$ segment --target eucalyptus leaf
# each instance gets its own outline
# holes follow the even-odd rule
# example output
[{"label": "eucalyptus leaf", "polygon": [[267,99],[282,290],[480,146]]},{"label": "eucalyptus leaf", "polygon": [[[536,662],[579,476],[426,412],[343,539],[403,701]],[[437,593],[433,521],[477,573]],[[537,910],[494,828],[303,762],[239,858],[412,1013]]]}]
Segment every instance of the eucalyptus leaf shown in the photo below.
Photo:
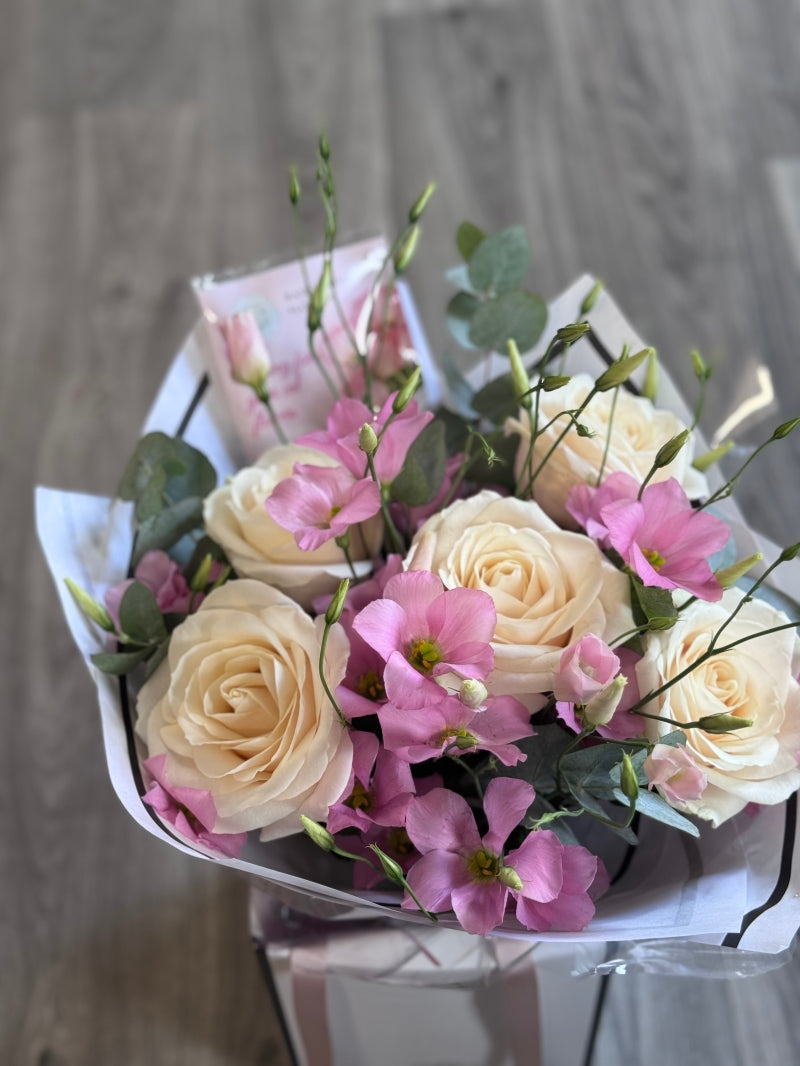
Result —
[{"label": "eucalyptus leaf", "polygon": [[105,653],[98,653],[91,655],[91,661],[99,669],[105,673],[116,676],[120,676],[130,672],[150,654],[151,648],[142,648],[135,652]]},{"label": "eucalyptus leaf", "polygon": [[458,250],[464,260],[468,262],[472,256],[476,249],[485,238],[485,233],[478,227],[469,221],[464,221],[459,226],[456,235],[456,242]]},{"label": "eucalyptus leaf", "polygon": [[[647,789],[641,789],[637,799],[636,808],[641,814],[671,826],[696,837],[701,836],[698,827],[668,804],[660,795]],[[615,788],[614,797],[623,803],[627,803],[621,790]]]},{"label": "eucalyptus leaf", "polygon": [[153,518],[159,511],[189,496],[206,496],[216,485],[216,472],[204,455],[179,438],[173,438],[159,432],[148,434],[140,440],[124,471],[117,493],[120,498],[134,502],[137,521],[141,523]]},{"label": "eucalyptus leaf", "polygon": [[446,468],[447,454],[445,439],[445,425],[435,418],[420,433],[409,449],[403,467],[391,485],[392,499],[410,506],[420,506],[431,502],[441,487]]},{"label": "eucalyptus leaf", "polygon": [[533,785],[538,794],[556,792],[557,784],[555,768],[559,757],[571,740],[571,735],[558,725],[554,724],[536,726],[536,735],[517,740],[516,745],[526,756],[525,760],[503,770],[504,776],[520,778]]},{"label": "eucalyptus leaf", "polygon": [[436,421],[441,423],[445,432],[445,443],[447,454],[451,456],[464,451],[469,435],[469,421],[460,415],[444,407],[439,407],[435,412]]},{"label": "eucalyptus leaf", "polygon": [[134,581],[126,590],[120,602],[119,614],[121,631],[133,642],[139,644],[154,644],[166,638],[167,630],[162,613],[152,591],[140,581]]},{"label": "eucalyptus leaf", "polygon": [[138,531],[133,557],[134,567],[149,550],[165,550],[178,541],[184,535],[202,524],[203,499],[199,497],[188,497],[164,509],[141,524]]},{"label": "eucalyptus leaf", "polygon": [[152,656],[148,659],[145,674],[145,679],[150,678],[160,664],[167,657],[170,641],[168,637],[158,645]]},{"label": "eucalyptus leaf", "polygon": [[493,379],[475,393],[472,399],[472,406],[478,414],[496,424],[502,424],[508,416],[516,414],[519,407],[516,390],[510,373]]},{"label": "eucalyptus leaf", "polygon": [[467,291],[459,291],[449,301],[446,312],[446,321],[448,329],[457,342],[465,348],[475,348],[469,338],[469,330],[472,316],[480,305],[478,298]]},{"label": "eucalyptus leaf", "polygon": [[469,277],[472,285],[477,291],[498,294],[509,292],[518,288],[526,276],[530,263],[530,251],[528,239],[524,227],[514,226],[486,237],[475,247],[469,257]]},{"label": "eucalyptus leaf", "polygon": [[505,354],[508,340],[514,339],[521,354],[529,351],[540,338],[547,320],[547,307],[541,298],[531,293],[515,290],[482,302],[472,317],[469,333],[470,343],[479,348]]}]

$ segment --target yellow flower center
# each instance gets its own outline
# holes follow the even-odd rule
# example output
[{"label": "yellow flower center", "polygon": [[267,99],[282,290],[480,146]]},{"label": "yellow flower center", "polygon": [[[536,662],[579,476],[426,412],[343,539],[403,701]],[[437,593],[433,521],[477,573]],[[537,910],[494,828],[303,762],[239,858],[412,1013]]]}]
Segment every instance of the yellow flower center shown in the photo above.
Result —
[{"label": "yellow flower center", "polygon": [[475,747],[478,742],[476,737],[463,727],[448,727],[440,733],[436,739],[436,746],[449,747],[453,745],[460,750],[468,750]]},{"label": "yellow flower center", "polygon": [[375,671],[370,670],[359,677],[356,683],[357,692],[362,696],[374,702],[384,699],[385,695],[385,688],[382,679],[377,675]]},{"label": "yellow flower center", "polygon": [[651,565],[658,572],[667,560],[655,549],[642,549],[642,553]]},{"label": "yellow flower center", "polygon": [[404,856],[409,855],[415,850],[405,829],[399,827],[395,827],[390,830],[388,837],[388,851],[395,856]]},{"label": "yellow flower center", "polygon": [[408,654],[408,661],[419,671],[426,674],[430,673],[435,665],[442,661],[441,653],[435,642],[425,638],[421,638],[411,644]]},{"label": "yellow flower center", "polygon": [[485,882],[491,878],[496,878],[499,872],[501,863],[499,857],[482,849],[473,854],[468,864],[468,869],[471,876],[476,882]]},{"label": "yellow flower center", "polygon": [[345,801],[345,805],[354,810],[370,810],[373,802],[371,794],[360,781],[356,781],[350,795]]}]

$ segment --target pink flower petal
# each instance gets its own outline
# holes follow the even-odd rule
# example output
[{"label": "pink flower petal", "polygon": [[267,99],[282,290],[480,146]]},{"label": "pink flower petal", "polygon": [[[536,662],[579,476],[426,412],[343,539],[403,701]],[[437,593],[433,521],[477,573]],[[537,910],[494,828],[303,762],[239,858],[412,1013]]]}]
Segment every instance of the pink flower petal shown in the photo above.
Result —
[{"label": "pink flower petal", "polygon": [[425,795],[414,799],[409,807],[406,818],[406,830],[413,844],[423,854],[436,851],[449,851],[462,854],[475,852],[481,848],[481,841],[472,811],[464,798],[448,789],[432,789]]},{"label": "pink flower petal", "polygon": [[535,798],[535,791],[532,785],[520,779],[496,777],[492,779],[486,787],[483,804],[489,827],[484,842],[490,850],[496,853],[502,853],[503,845],[512,831],[520,822]]},{"label": "pink flower petal", "polygon": [[503,921],[508,895],[508,889],[494,878],[484,883],[473,883],[452,890],[452,907],[462,927],[469,933],[485,936]]},{"label": "pink flower petal", "polygon": [[563,862],[564,846],[551,830],[536,830],[530,832],[521,846],[507,855],[505,862],[514,869],[523,881],[524,887],[521,894],[528,898],[541,902],[548,902],[556,898],[562,890],[563,882]]},{"label": "pink flower petal", "polygon": [[[423,907],[432,912],[450,909],[450,903],[452,891],[470,882],[469,873],[462,857],[450,851],[432,851],[419,858],[407,875],[407,880]],[[416,909],[416,903],[406,895],[401,906],[406,909]]]}]

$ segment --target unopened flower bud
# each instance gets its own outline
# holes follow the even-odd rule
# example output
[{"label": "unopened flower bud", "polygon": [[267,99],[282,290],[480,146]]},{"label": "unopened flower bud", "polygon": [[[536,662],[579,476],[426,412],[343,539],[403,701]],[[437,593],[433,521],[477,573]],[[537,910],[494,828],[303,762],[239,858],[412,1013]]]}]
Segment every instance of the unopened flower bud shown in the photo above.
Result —
[{"label": "unopened flower bud", "polygon": [[475,710],[485,703],[488,697],[488,690],[483,682],[477,679],[465,679],[461,685],[459,693],[459,698],[462,704],[473,710]]},{"label": "unopened flower bud", "polygon": [[636,773],[631,759],[627,752],[623,752],[620,773],[620,786],[623,793],[631,805],[635,805],[639,795],[639,785]]},{"label": "unopened flower bud", "polygon": [[758,552],[728,567],[715,571],[715,576],[721,588],[726,589],[732,586],[749,572],[750,569],[759,562],[763,560],[763,554]]},{"label": "unopened flower bud", "polygon": [[213,557],[210,553],[206,553],[192,577],[190,583],[190,589],[195,592],[199,592],[204,591],[209,581],[211,571],[214,561]]},{"label": "unopened flower bud", "polygon": [[319,153],[324,162],[328,162],[330,158],[330,146],[326,135],[322,133],[319,139]]},{"label": "unopened flower bud", "polygon": [[421,194],[409,210],[409,220],[412,224],[418,222],[436,188],[435,183],[431,182],[425,188]]},{"label": "unopened flower bud", "polygon": [[300,818],[303,828],[312,841],[323,850],[330,852],[335,848],[335,840],[332,834],[322,825],[306,816],[301,814]]},{"label": "unopened flower bud", "polygon": [[586,425],[582,423],[578,423],[575,427],[577,433],[579,437],[586,438],[591,438],[595,435],[593,431]]},{"label": "unopened flower bud", "polygon": [[290,170],[289,193],[291,205],[296,205],[299,203],[301,196],[301,188],[296,167],[292,166]]},{"label": "unopened flower bud", "polygon": [[116,632],[115,626],[107,610],[98,602],[69,578],[65,578],[65,583],[77,605],[87,617],[108,632]]},{"label": "unopened flower bud", "polygon": [[310,297],[308,309],[307,324],[310,333],[314,333],[320,326],[324,309],[328,299],[331,277],[331,269],[330,260],[326,258],[320,278]]},{"label": "unopened flower bud", "polygon": [[220,320],[219,326],[224,339],[232,377],[237,383],[247,385],[259,394],[263,392],[271,367],[270,357],[262,336],[256,317],[252,311],[241,311]]},{"label": "unopened flower bud", "polygon": [[772,436],[772,439],[782,439],[788,436],[799,423],[800,425],[800,416],[783,423],[777,427]]},{"label": "unopened flower bud", "polygon": [[386,853],[376,844],[369,844],[369,848],[375,853],[379,860],[384,873],[388,880],[401,887],[405,887],[406,881],[402,868],[398,862]]},{"label": "unopened flower bud", "polygon": [[358,435],[358,446],[360,450],[369,456],[375,453],[378,446],[378,438],[372,425],[368,423],[364,423],[361,428]]},{"label": "unopened flower bud", "polygon": [[350,582],[350,578],[345,578],[340,581],[339,586],[330,603],[325,613],[325,621],[328,626],[332,625],[338,621],[343,611],[345,604]]},{"label": "unopened flower bud", "polygon": [[576,322],[559,328],[556,333],[556,339],[564,343],[569,344],[574,343],[591,330],[591,325],[587,322]]},{"label": "unopened flower bud", "polygon": [[800,551],[800,541],[783,549],[779,557],[779,562],[786,562],[795,559]]},{"label": "unopened flower bud", "polygon": [[498,881],[506,887],[514,891],[519,892],[523,891],[524,885],[522,880],[519,875],[512,867],[502,865],[498,871],[497,877]]},{"label": "unopened flower bud", "polygon": [[532,400],[530,392],[530,381],[521,358],[517,344],[512,338],[507,341],[507,348],[510,361],[511,375],[517,401],[525,410],[532,410]]},{"label": "unopened flower bud", "polygon": [[604,287],[601,280],[597,280],[585,298],[581,306],[580,311],[582,315],[588,314],[594,307],[598,298]]},{"label": "unopened flower bud", "polygon": [[744,719],[728,713],[719,713],[701,717],[697,723],[697,727],[708,733],[717,734],[725,733],[749,727],[753,725],[753,721],[749,719]]},{"label": "unopened flower bud", "polygon": [[613,363],[597,380],[595,384],[596,391],[601,392],[608,391],[626,382],[630,377],[649,356],[652,349],[646,348],[631,356],[625,356]]},{"label": "unopened flower bud", "polygon": [[540,387],[546,392],[556,391],[569,383],[572,378],[568,375],[547,375],[541,380]]},{"label": "unopened flower bud", "polygon": [[658,390],[658,361],[656,349],[651,348],[648,356],[643,385],[642,390],[642,395],[652,403],[655,403]]},{"label": "unopened flower bud", "polygon": [[583,707],[582,714],[583,721],[588,725],[599,726],[607,724],[613,716],[620,702],[628,681],[624,675],[620,674],[601,690],[589,699]]},{"label": "unopened flower bud", "polygon": [[414,369],[404,385],[398,392],[393,402],[392,407],[393,413],[398,414],[402,412],[408,405],[420,385],[422,373],[421,369],[418,365]]},{"label": "unopened flower bud", "polygon": [[395,271],[398,275],[403,273],[407,268],[414,256],[419,238],[420,231],[418,225],[413,225],[394,257],[394,265]]},{"label": "unopened flower bud", "polygon": [[698,456],[693,460],[692,465],[695,469],[702,473],[706,471],[714,464],[731,450],[734,445],[734,441],[728,441]]},{"label": "unopened flower bud", "polygon": [[712,368],[708,367],[699,351],[695,349],[691,351],[691,356],[694,372],[698,380],[702,383],[708,381],[712,373]]},{"label": "unopened flower bud", "polygon": [[653,465],[657,470],[667,466],[673,462],[688,440],[690,433],[689,429],[685,429],[672,438],[659,449],[656,455]]}]

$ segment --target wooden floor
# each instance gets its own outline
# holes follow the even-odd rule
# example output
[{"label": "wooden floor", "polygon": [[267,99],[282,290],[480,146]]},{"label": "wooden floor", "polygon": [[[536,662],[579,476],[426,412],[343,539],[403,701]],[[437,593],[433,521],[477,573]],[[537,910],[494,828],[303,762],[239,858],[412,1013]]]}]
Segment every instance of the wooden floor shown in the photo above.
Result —
[{"label": "wooden floor", "polygon": [[[290,162],[312,186],[316,134],[324,127],[334,148],[344,226],[362,232],[392,226],[429,178],[439,183],[412,280],[434,348],[443,348],[444,271],[455,259],[452,234],[463,217],[490,229],[522,221],[533,239],[533,286],[552,295],[585,268],[599,274],[687,391],[693,389],[688,350],[697,345],[720,370],[705,425],[710,432],[756,387],[758,365],[769,366],[779,403],[767,427],[800,411],[800,0],[617,0],[460,3],[432,0],[0,0],[0,432],[2,436],[2,716],[0,832],[0,1062],[15,1066],[283,1066],[288,1060],[247,938],[244,884],[161,846],[127,819],[108,785],[92,688],[71,645],[31,526],[34,482],[111,494],[161,375],[196,317],[188,277],[291,248],[285,193]],[[600,1031],[594,1065],[783,1066],[800,1061],[799,963],[760,978],[734,982],[614,977]],[[763,530],[784,543],[798,540],[800,434],[771,449],[739,497]]]}]

